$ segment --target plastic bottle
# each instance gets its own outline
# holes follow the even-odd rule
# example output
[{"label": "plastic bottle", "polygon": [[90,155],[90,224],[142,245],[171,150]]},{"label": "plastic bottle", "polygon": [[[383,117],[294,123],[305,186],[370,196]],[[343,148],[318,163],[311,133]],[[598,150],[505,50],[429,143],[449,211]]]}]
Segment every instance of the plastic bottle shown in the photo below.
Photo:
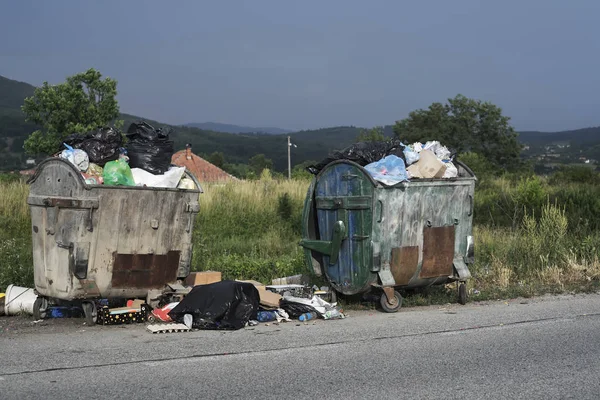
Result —
[{"label": "plastic bottle", "polygon": [[310,313],[305,313],[301,315],[300,314],[299,320],[302,321],[306,321],[317,318],[317,314],[314,312],[308,312]]},{"label": "plastic bottle", "polygon": [[268,322],[273,321],[277,319],[277,315],[275,311],[259,311],[257,315],[257,320],[260,322]]},{"label": "plastic bottle", "polygon": [[344,314],[337,309],[333,309],[333,310],[325,312],[324,316],[324,319],[340,319],[345,318]]}]

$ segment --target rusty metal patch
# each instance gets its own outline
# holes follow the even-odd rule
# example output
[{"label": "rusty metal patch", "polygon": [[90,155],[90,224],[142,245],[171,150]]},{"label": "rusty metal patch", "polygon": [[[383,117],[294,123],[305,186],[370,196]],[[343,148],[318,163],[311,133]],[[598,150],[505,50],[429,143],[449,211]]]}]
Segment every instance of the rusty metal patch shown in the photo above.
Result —
[{"label": "rusty metal patch", "polygon": [[392,248],[390,268],[395,281],[396,285],[406,285],[414,275],[418,267],[419,251],[419,246],[404,246],[406,247]]},{"label": "rusty metal patch", "polygon": [[419,278],[429,278],[452,275],[452,271],[454,255],[455,239],[455,229],[453,225],[452,226],[434,227],[425,227],[423,233],[423,260],[422,267]]},{"label": "rusty metal patch", "polygon": [[113,288],[161,288],[167,283],[176,281],[180,257],[180,251],[170,251],[165,255],[143,254],[114,254],[112,285]]}]

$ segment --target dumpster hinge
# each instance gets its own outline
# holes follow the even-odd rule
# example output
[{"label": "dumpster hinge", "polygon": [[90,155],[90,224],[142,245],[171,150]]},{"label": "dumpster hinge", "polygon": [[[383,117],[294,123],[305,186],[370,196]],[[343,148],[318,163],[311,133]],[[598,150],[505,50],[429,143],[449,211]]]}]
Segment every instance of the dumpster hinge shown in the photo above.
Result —
[{"label": "dumpster hinge", "polygon": [[346,228],[343,221],[337,221],[334,226],[332,241],[325,241],[305,239],[301,240],[300,245],[305,248],[330,256],[329,264],[332,265],[337,263],[342,242],[346,236]]}]

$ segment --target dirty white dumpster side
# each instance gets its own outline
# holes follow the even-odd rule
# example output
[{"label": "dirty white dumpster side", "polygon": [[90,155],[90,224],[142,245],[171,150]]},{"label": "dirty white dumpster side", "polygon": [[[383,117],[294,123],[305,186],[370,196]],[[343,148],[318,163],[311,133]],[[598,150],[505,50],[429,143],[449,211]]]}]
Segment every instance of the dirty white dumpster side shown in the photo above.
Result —
[{"label": "dirty white dumpster side", "polygon": [[195,217],[199,210],[199,196],[201,189],[194,177],[190,175],[197,185],[195,190],[95,185],[87,185],[77,170],[69,162],[59,159],[48,159],[40,165],[30,181],[30,194],[27,200],[31,211],[35,288],[43,296],[68,300],[89,298],[134,297],[144,297],[150,289],[162,288],[165,284],[189,275],[192,248],[192,235]]}]

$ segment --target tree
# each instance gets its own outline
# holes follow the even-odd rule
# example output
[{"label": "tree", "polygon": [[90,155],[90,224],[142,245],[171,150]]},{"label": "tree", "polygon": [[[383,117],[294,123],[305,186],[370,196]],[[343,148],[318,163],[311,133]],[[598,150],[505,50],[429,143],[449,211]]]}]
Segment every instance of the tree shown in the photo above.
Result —
[{"label": "tree", "polygon": [[101,73],[92,68],[84,72],[68,77],[65,82],[57,85],[50,85],[46,82],[39,88],[35,89],[33,96],[26,98],[22,107],[28,121],[38,125],[42,128],[33,132],[25,142],[25,150],[30,154],[52,154],[58,150],[63,140],[69,135],[76,132],[83,133],[108,125],[119,116],[119,108],[116,99],[116,81],[110,78],[101,79]]},{"label": "tree", "polygon": [[251,158],[250,157],[249,163],[250,169],[254,172],[256,176],[260,176],[263,170],[267,169],[271,170],[273,166],[273,163],[271,159],[266,158],[264,154],[257,154]]},{"label": "tree", "polygon": [[225,164],[225,157],[223,153],[221,152],[213,152],[212,154],[208,156],[208,161],[212,164],[222,169],[224,169],[223,168]]},{"label": "tree", "polygon": [[312,160],[308,160],[296,165],[292,168],[292,179],[301,180],[311,180],[314,176],[309,172],[305,169],[309,166],[317,164],[317,162]]},{"label": "tree", "polygon": [[517,138],[517,134],[509,123],[510,118],[503,115],[501,109],[489,102],[483,102],[479,100],[470,99],[462,95],[457,95],[454,99],[448,99],[448,104],[434,103],[426,110],[421,109],[411,112],[408,118],[396,122],[393,129],[396,137],[408,144],[419,141],[437,140],[459,154],[467,152],[473,152],[482,156],[496,167],[509,168],[518,166],[520,162],[519,156],[522,147]]},{"label": "tree", "polygon": [[384,128],[381,126],[377,126],[370,129],[362,129],[357,137],[356,142],[381,141],[385,141]]}]

